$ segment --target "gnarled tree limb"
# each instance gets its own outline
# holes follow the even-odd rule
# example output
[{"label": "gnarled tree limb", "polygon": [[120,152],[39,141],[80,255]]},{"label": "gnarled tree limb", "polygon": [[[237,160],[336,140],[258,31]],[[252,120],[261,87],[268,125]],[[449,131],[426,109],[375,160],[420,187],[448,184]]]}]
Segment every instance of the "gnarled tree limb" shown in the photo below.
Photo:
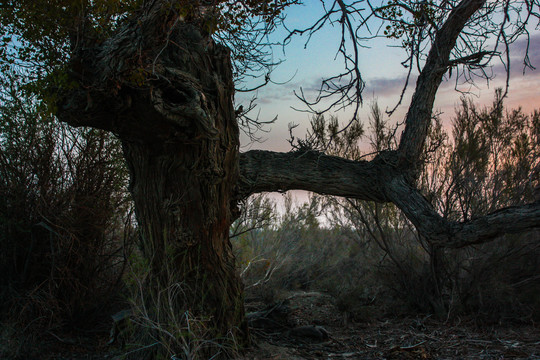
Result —
[{"label": "gnarled tree limb", "polygon": [[540,226],[540,202],[522,207],[508,208],[467,222],[459,223],[442,218],[431,205],[413,185],[421,167],[422,155],[432,117],[433,103],[444,74],[453,64],[450,57],[460,34],[473,15],[485,4],[487,0],[462,0],[451,12],[437,34],[417,82],[416,87],[405,122],[406,126],[397,152],[382,153],[371,161],[356,162],[312,152],[275,153],[266,151],[250,151],[240,155],[241,177],[239,188],[240,196],[246,196],[254,192],[300,189],[319,193],[380,202],[393,202],[402,210],[423,236],[434,244],[452,248],[488,241],[500,235]]},{"label": "gnarled tree limb", "polygon": [[387,201],[384,191],[384,172],[393,172],[392,167],[365,161],[353,161],[312,151],[282,153],[267,151],[253,150],[240,154],[241,175],[239,185],[240,198],[259,192],[284,191],[296,189],[306,190],[318,193],[383,202]]},{"label": "gnarled tree limb", "polygon": [[408,183],[404,178],[398,176],[388,183],[386,192],[393,203],[398,206],[415,226],[421,235],[434,245],[449,248],[459,248],[474,244],[489,242],[497,237],[505,234],[522,232],[529,229],[540,228],[540,201],[521,206],[514,206],[503,208],[491,213],[463,222],[451,221],[440,216],[426,198],[415,188]]},{"label": "gnarled tree limb", "polygon": [[487,0],[464,0],[452,10],[444,24],[438,32],[429,53],[424,66],[418,78],[414,94],[405,121],[405,130],[401,138],[399,148],[401,157],[413,172],[413,176],[417,176],[427,134],[432,118],[432,112],[436,94],[444,75],[451,64],[449,60],[452,51],[456,44],[457,39],[470,17],[485,4]]},{"label": "gnarled tree limb", "polygon": [[398,171],[393,164],[378,158],[372,161],[354,161],[315,152],[300,152],[282,153],[255,150],[240,154],[240,175],[239,190],[240,196],[245,197],[253,193],[271,191],[304,190],[318,193],[379,202],[392,202],[398,206],[415,226],[421,235],[434,245],[450,248],[459,248],[469,245],[487,242],[507,233],[515,233],[540,227],[540,201],[522,206],[507,207],[481,217],[463,222],[451,221],[440,216],[421,192],[409,183],[403,172]]}]

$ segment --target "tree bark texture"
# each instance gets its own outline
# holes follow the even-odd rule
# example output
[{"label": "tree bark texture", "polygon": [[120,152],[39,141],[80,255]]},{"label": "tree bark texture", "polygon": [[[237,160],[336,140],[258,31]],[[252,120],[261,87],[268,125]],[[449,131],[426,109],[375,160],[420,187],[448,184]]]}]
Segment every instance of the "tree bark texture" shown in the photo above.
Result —
[{"label": "tree bark texture", "polygon": [[[141,144],[134,142],[123,141],[124,152],[131,174],[131,191],[135,204],[137,217],[142,238],[142,249],[144,257],[148,262],[149,275],[144,286],[144,291],[148,291],[146,306],[154,307],[151,311],[159,322],[165,324],[174,316],[188,311],[205,328],[204,332],[192,334],[220,342],[235,339],[242,343],[247,336],[241,283],[236,271],[229,235],[229,227],[233,217],[231,210],[232,193],[237,175],[237,151],[234,146],[227,152],[220,142],[209,141],[198,144],[171,144],[155,148],[155,144]],[[176,294],[177,298],[170,305],[169,294]],[[209,349],[208,357],[215,355],[215,349]],[[191,324],[193,330],[200,324]],[[187,324],[175,324],[182,327]]]},{"label": "tree bark texture", "polygon": [[316,193],[355,198],[382,202],[389,201],[384,192],[384,183],[388,176],[395,171],[393,167],[381,161],[353,161],[313,151],[302,152],[279,153],[267,151],[255,150],[240,154],[241,168],[240,195],[245,197],[252,193],[267,191],[284,191],[296,189],[308,190]]},{"label": "tree bark texture", "polygon": [[86,44],[76,50],[71,61],[71,74],[78,86],[63,91],[58,102],[58,117],[74,126],[91,126],[108,130],[120,136],[131,177],[130,187],[142,239],[142,251],[149,271],[143,289],[146,309],[154,322],[165,323],[186,313],[198,323],[191,325],[191,331],[197,327],[201,330],[188,336],[201,337],[214,346],[203,347],[197,355],[210,358],[228,347],[246,344],[249,339],[244,313],[242,285],[236,270],[228,228],[237,215],[237,196],[235,192],[239,173],[239,132],[233,105],[234,88],[229,50],[213,42],[210,36],[200,32],[197,26],[180,17],[165,1],[153,1],[143,12],[120,28],[115,35],[100,44]]},{"label": "tree bark texture", "polygon": [[474,244],[486,242],[507,233],[516,233],[540,227],[540,201],[520,207],[505,208],[484,216],[464,222],[451,221],[440,216],[431,204],[411,182],[408,176],[410,170],[406,167],[400,167],[400,152],[384,152],[371,161],[353,161],[313,152],[276,153],[267,151],[252,150],[240,155],[240,194],[245,197],[253,193],[267,191],[283,191],[295,189],[378,202],[392,202],[400,208],[423,236],[433,245],[450,248],[458,248]]},{"label": "tree bark texture", "polygon": [[485,4],[487,0],[462,0],[450,13],[446,21],[438,31],[434,42],[429,52],[424,66],[417,80],[415,91],[405,121],[405,129],[400,140],[399,149],[401,159],[409,169],[411,178],[416,178],[420,169],[422,155],[432,117],[433,106],[437,92],[444,75],[450,67],[450,57],[459,35],[472,15],[476,12]]}]

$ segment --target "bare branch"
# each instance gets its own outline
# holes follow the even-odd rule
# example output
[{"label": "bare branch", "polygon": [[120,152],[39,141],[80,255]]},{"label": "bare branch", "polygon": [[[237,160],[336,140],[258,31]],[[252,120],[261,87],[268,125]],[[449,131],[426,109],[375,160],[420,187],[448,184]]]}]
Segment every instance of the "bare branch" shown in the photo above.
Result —
[{"label": "bare branch", "polygon": [[387,201],[383,190],[384,172],[393,173],[391,167],[386,165],[376,166],[372,162],[362,161],[353,161],[312,151],[304,152],[279,153],[269,151],[253,150],[240,154],[241,173],[239,187],[240,197],[245,197],[258,192],[284,191],[298,189],[312,191],[317,193],[384,202]]},{"label": "bare branch", "polygon": [[[366,25],[367,19],[363,17],[362,10],[359,6],[360,1],[355,1],[349,5],[340,0],[335,0],[329,8],[322,2],[326,12],[310,26],[303,29],[291,29],[284,42],[286,44],[295,36],[307,35],[306,47],[313,36],[327,24],[339,24],[341,32],[337,54],[344,60],[344,70],[340,73],[323,79],[314,99],[310,100],[302,88],[294,94],[306,107],[308,112],[315,114],[321,114],[333,110],[340,110],[352,106],[354,110],[351,121],[357,119],[362,103],[362,94],[365,84],[360,71],[359,54],[362,46],[359,40],[358,31]],[[348,46],[352,46],[352,56],[350,52]],[[357,24],[356,18],[359,18],[359,24]]]}]

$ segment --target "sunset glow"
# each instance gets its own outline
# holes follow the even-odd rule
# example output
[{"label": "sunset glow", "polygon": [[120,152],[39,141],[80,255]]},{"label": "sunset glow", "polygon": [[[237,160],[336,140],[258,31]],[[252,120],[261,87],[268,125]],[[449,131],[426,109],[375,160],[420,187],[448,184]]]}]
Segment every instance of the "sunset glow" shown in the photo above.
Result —
[{"label": "sunset glow", "polygon": [[[288,123],[300,124],[294,134],[298,137],[302,137],[309,123],[310,115],[293,109],[306,109],[293,93],[301,89],[315,97],[322,78],[340,72],[344,61],[336,54],[338,47],[340,34],[336,25],[316,34],[305,47],[306,38],[295,38],[286,48],[274,47],[274,60],[282,59],[283,63],[277,66],[272,73],[272,83],[257,92],[258,108],[254,110],[254,117],[258,113],[261,120],[270,120],[277,116],[277,122],[267,127],[270,133],[260,133],[264,143],[251,143],[246,136],[242,137],[243,149],[263,149],[279,151],[288,151],[291,147],[286,140],[289,136]],[[370,102],[377,101],[382,109],[391,109],[396,105],[405,82],[406,70],[401,63],[407,55],[397,42],[382,38],[366,42],[360,56],[362,76],[366,84],[363,94],[364,104],[360,116],[361,121],[367,122]],[[449,123],[463,93],[471,97],[478,105],[488,105],[492,102],[495,89],[506,86],[506,72],[502,64],[494,61],[486,71],[492,74],[490,81],[478,78],[473,85],[463,83],[463,78],[456,79],[455,73],[443,83],[438,92],[434,110],[439,113],[445,122]],[[524,61],[526,41],[523,37],[511,46],[511,65],[508,95],[504,102],[508,109],[521,107],[527,114],[540,107],[540,70],[524,68]],[[316,19],[323,12],[319,1],[309,0],[303,5],[290,8],[287,13],[286,25],[290,28],[305,26]],[[407,111],[408,105],[414,89],[417,73],[413,72],[404,99],[391,118],[391,122],[396,123],[402,121]],[[540,67],[540,36],[532,33],[528,55],[531,64],[536,67]],[[349,121],[352,109],[334,113],[344,122]],[[246,102],[251,94],[237,94],[237,103],[241,104]],[[282,30],[273,36],[277,42],[284,39],[286,33]]]}]

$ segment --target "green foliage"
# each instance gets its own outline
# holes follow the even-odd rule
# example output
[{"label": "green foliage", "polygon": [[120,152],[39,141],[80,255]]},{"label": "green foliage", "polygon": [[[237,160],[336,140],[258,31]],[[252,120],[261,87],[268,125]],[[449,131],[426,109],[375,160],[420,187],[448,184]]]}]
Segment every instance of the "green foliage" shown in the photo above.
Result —
[{"label": "green foliage", "polygon": [[10,73],[17,77],[17,82],[28,91],[38,95],[40,101],[49,107],[48,111],[53,114],[56,112],[57,89],[71,90],[79,86],[68,70],[68,63],[76,49],[87,48],[102,42],[125,20],[129,13],[140,7],[142,0],[89,0],[76,1],[72,0],[36,1],[25,0],[21,1],[7,0],[0,8],[0,32],[3,36],[0,51],[0,72]]},{"label": "green foliage", "polygon": [[227,0],[223,1],[217,1],[220,15],[217,21],[217,30],[230,32],[232,34],[240,32],[242,27],[248,22],[250,18],[254,16],[258,17],[270,27],[273,27],[274,21],[278,18],[285,8],[293,4],[299,3],[299,0],[270,0],[260,1],[256,0],[236,1]]},{"label": "green foliage", "polygon": [[95,0],[91,1],[57,0],[53,1],[37,0],[7,0],[0,9],[0,27],[4,44],[0,53],[0,65],[5,72],[11,65],[18,65],[43,75],[64,64],[69,58],[69,51],[76,47],[84,37],[90,37],[96,42],[103,41],[130,12],[138,8],[143,0]]},{"label": "green foliage", "polygon": [[[4,2],[0,8],[0,31],[3,36],[1,40],[3,45],[0,49],[0,69],[5,71],[16,65],[31,69],[33,73],[38,68],[42,75],[60,67],[68,61],[72,51],[84,42],[92,41],[89,46],[101,43],[108,38],[123,21],[139,11],[144,3],[144,0],[53,0],[9,0]],[[211,33],[217,31],[239,33],[250,17],[258,17],[270,27],[272,23],[286,7],[297,2],[296,0],[238,1],[223,0],[210,1],[185,0],[175,2],[171,9],[186,21],[202,20],[201,28]]]}]

